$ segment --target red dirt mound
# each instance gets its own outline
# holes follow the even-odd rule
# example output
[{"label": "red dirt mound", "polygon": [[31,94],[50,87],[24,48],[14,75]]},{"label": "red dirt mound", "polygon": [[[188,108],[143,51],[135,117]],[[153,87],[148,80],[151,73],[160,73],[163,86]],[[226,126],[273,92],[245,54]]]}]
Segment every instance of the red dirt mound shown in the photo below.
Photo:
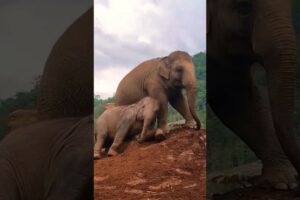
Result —
[{"label": "red dirt mound", "polygon": [[97,200],[185,200],[205,200],[206,193],[206,165],[205,136],[206,134],[204,130],[199,131],[188,129],[178,129],[171,132],[165,141],[158,143],[151,142],[147,143],[139,144],[135,141],[131,141],[123,153],[114,157],[108,157],[94,161],[94,199]]}]

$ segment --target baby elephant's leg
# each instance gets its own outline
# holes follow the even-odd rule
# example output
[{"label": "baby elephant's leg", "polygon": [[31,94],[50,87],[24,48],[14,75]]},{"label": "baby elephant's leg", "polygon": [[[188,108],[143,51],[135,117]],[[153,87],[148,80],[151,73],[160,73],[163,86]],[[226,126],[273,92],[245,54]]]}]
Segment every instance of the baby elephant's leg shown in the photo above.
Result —
[{"label": "baby elephant's leg", "polygon": [[162,129],[161,128],[157,128],[155,131],[155,139],[160,142],[161,141],[165,140],[166,139],[166,135]]},{"label": "baby elephant's leg", "polygon": [[153,111],[151,107],[146,107],[144,111],[143,118],[144,116],[144,121],[142,130],[138,139],[138,143],[139,141],[140,143],[149,139],[150,136],[154,134],[155,136],[155,133],[153,129],[155,125],[156,119],[156,112],[154,109]]},{"label": "baby elephant's leg", "polygon": [[98,129],[97,127],[96,134],[96,142],[94,146],[94,159],[99,159],[101,156],[101,150],[105,141],[105,140],[107,137],[107,132],[105,128],[101,127],[99,127]]},{"label": "baby elephant's leg", "polygon": [[138,135],[138,137],[136,137],[138,142],[140,143],[151,140],[161,141],[165,139],[165,135],[163,130],[159,128],[155,129],[153,129],[146,131],[146,132],[143,136],[142,138],[141,135]]},{"label": "baby elephant's leg", "polygon": [[136,140],[140,143],[145,142],[143,141],[147,141],[154,140],[155,138],[156,130],[154,129],[150,130],[147,130],[145,134],[144,134],[142,138],[141,135],[142,134],[140,134],[136,136]]},{"label": "baby elephant's leg", "polygon": [[117,132],[114,139],[113,143],[110,148],[108,152],[109,157],[110,156],[114,156],[118,155],[118,149],[123,142],[127,134],[128,129],[120,128]]}]

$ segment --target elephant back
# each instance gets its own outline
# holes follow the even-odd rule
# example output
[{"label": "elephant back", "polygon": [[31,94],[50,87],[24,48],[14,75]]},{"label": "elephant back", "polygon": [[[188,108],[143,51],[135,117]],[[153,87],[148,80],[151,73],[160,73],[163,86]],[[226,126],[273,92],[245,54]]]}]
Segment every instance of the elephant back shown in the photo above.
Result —
[{"label": "elephant back", "polygon": [[153,79],[150,77],[156,76],[161,58],[153,58],[155,59],[148,60],[141,63],[130,71],[120,82],[118,85],[117,90],[115,96],[117,106],[118,105],[127,105],[132,104],[137,102],[148,95],[148,94],[145,87],[145,83],[147,79]]},{"label": "elephant back", "polygon": [[92,114],[93,110],[93,30],[93,9],[91,8],[74,22],[63,34],[54,45],[48,58],[42,76],[40,86],[40,91],[38,99],[38,111],[41,118],[77,117]]}]

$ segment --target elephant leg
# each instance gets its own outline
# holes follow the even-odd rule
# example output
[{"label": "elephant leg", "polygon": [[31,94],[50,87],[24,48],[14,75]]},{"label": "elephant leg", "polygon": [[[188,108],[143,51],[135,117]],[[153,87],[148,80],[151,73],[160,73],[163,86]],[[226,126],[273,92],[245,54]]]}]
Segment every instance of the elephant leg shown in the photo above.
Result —
[{"label": "elephant leg", "polygon": [[164,104],[161,105],[161,109],[158,115],[158,124],[157,128],[161,130],[160,132],[155,132],[155,138],[157,141],[161,141],[165,139],[166,138],[165,134],[167,129],[167,125],[168,109],[168,105],[164,103]]},{"label": "elephant leg", "polygon": [[102,127],[97,127],[96,134],[96,142],[94,146],[94,159],[99,159],[101,156],[101,150],[106,139],[108,135],[106,128],[101,126]]},{"label": "elephant leg", "polygon": [[176,98],[171,98],[169,101],[173,108],[177,110],[184,118],[186,121],[185,123],[187,127],[191,128],[195,128],[195,122],[189,110],[189,108],[187,100],[185,96],[180,92],[173,96]]},{"label": "elephant leg", "polygon": [[110,148],[108,152],[108,155],[111,156],[115,156],[119,154],[118,151],[118,150],[120,146],[123,142],[128,132],[129,128],[130,127],[123,127],[121,126],[117,132],[114,139],[113,143]]},{"label": "elephant leg", "polygon": [[[259,179],[259,184],[264,185],[268,185],[280,189],[295,188],[296,181],[290,164],[281,147],[275,132],[274,126],[270,111],[270,106],[268,100],[267,88],[263,86],[252,85],[251,80],[248,81],[251,83],[239,82],[230,82],[227,80],[223,79],[219,86],[209,89],[209,103],[212,109],[225,125],[231,129],[236,134],[252,149],[263,164],[262,175]],[[228,89],[224,89],[225,86]]]},{"label": "elephant leg", "polygon": [[150,129],[152,130],[147,130],[143,137],[143,138],[142,140],[140,135],[139,134],[136,138],[139,143],[141,143],[147,141],[153,140],[155,138],[156,130],[154,129]]},{"label": "elephant leg", "polygon": [[168,99],[166,95],[160,90],[162,89],[153,88],[155,89],[150,89],[149,96],[159,101],[160,103],[160,109],[158,113],[157,120],[158,118],[158,128],[162,130],[162,133],[160,134],[156,134],[155,137],[156,138],[159,140],[163,140],[165,137],[165,133],[167,129],[168,110]]},{"label": "elephant leg", "polygon": [[153,129],[153,128],[155,124],[155,120],[156,116],[154,112],[154,111],[147,109],[145,109],[144,112],[145,113],[143,117],[144,117],[143,127],[139,137],[137,141],[140,143],[144,141],[145,141],[149,134],[153,134],[149,132],[151,131],[149,130]]}]

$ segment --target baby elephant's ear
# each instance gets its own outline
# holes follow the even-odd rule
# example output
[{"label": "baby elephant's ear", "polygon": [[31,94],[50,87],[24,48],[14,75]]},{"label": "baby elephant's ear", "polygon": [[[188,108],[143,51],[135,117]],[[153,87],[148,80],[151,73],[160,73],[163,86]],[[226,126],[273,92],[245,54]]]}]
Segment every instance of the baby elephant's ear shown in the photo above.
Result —
[{"label": "baby elephant's ear", "polygon": [[168,60],[168,57],[165,57],[161,58],[158,64],[158,68],[160,76],[161,76],[166,79],[169,79],[170,75],[170,68]]}]

